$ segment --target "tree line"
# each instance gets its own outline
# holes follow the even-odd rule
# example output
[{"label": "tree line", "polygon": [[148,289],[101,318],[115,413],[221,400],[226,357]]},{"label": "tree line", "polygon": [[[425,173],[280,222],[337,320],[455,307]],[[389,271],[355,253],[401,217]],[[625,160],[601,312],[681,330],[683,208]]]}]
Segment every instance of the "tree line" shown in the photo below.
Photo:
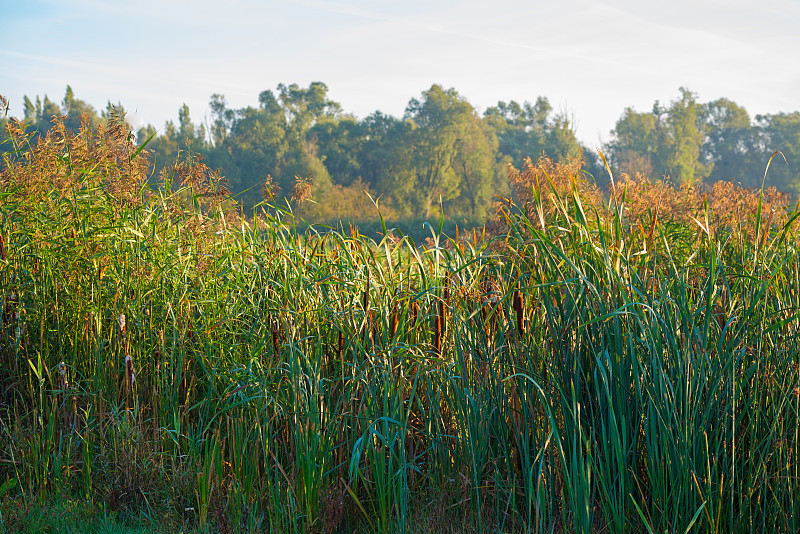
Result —
[{"label": "tree line", "polygon": [[[298,176],[313,185],[313,202],[302,205],[300,214],[317,221],[372,216],[371,199],[377,199],[385,215],[392,218],[426,218],[438,213],[440,205],[448,216],[481,218],[497,194],[508,195],[507,165],[519,167],[527,156],[535,159],[544,155],[556,161],[581,158],[584,170],[602,184],[608,181],[608,173],[596,150],[579,143],[569,116],[554,111],[548,100],[540,96],[533,102],[502,101],[480,113],[456,90],[434,85],[409,101],[402,118],[377,111],[360,120],[328,97],[328,87],[320,81],[305,86],[280,84],[259,94],[257,105],[233,109],[222,94],[211,95],[207,120],[195,123],[185,103],[179,110],[177,124],[169,120],[161,131],[149,124],[135,133],[153,154],[153,179],[174,161],[200,154],[207,165],[228,179],[228,187],[248,212],[266,194],[290,197]],[[767,176],[767,185],[795,194],[800,192],[800,112],[750,116],[744,108],[725,98],[701,104],[694,93],[682,87],[677,98],[666,105],[655,102],[651,111],[625,109],[601,150],[612,173],[641,173],[652,178],[668,177],[677,183],[699,186],[721,180],[734,180],[751,187],[760,187],[767,162],[774,151],[781,151],[789,165],[775,161]],[[102,113],[76,97],[68,85],[62,102],[24,97],[24,125],[34,136],[48,131],[52,115],[66,116],[65,126],[76,131],[83,121],[93,125],[112,116],[120,108],[109,103]]]}]

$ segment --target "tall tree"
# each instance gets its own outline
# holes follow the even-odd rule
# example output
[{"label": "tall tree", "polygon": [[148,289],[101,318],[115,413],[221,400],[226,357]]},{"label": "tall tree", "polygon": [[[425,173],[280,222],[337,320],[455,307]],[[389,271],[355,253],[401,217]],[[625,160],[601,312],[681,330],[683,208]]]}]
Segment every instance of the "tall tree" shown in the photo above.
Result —
[{"label": "tall tree", "polygon": [[[278,85],[279,100],[287,121],[290,137],[297,139],[302,138],[313,125],[323,118],[335,118],[341,111],[340,105],[327,97],[328,88],[323,82],[312,82],[307,89],[294,84],[288,85],[282,84]],[[270,105],[274,105],[275,100],[269,91],[261,94]]]},{"label": "tall tree", "polygon": [[85,121],[90,125],[94,125],[98,123],[100,119],[96,110],[90,105],[84,101],[75,98],[72,88],[68,85],[66,89],[64,98],[62,102],[62,112],[66,117],[64,124],[70,131],[77,132],[80,128],[83,121]]},{"label": "tall tree", "polygon": [[[764,169],[773,152],[780,151],[784,156],[777,155],[773,160],[767,175],[767,185],[773,185],[780,189],[800,195],[800,111],[789,113],[781,113],[756,116],[756,123],[761,135],[762,150],[760,158]],[[785,156],[786,162],[782,161]]]},{"label": "tall tree", "polygon": [[434,201],[439,198],[445,201],[455,198],[459,194],[460,176],[454,171],[453,164],[463,140],[469,136],[469,125],[471,121],[478,120],[474,108],[453,89],[444,90],[440,85],[433,85],[430,89],[422,93],[422,99],[412,99],[407,106],[405,117],[415,126],[411,135],[413,142],[417,193],[420,207],[417,215],[430,216]]},{"label": "tall tree", "polygon": [[757,129],[753,127],[749,115],[746,110],[728,99],[722,98],[700,106],[705,126],[706,138],[701,150],[701,159],[707,166],[713,166],[708,178],[709,184],[719,180],[736,180],[747,186],[760,185],[758,174],[759,137]]},{"label": "tall tree", "polygon": [[658,141],[656,133],[656,113],[639,113],[630,108],[626,108],[612,131],[612,137],[608,151],[615,171],[632,175],[639,171],[651,177],[657,164],[654,160],[658,157]]},{"label": "tall tree", "polygon": [[45,134],[52,127],[52,118],[55,116],[62,116],[61,110],[57,104],[49,100],[46,94],[42,100],[38,95],[36,98],[35,103],[31,101],[29,97],[24,96],[23,102],[25,123],[34,133],[34,137]]},{"label": "tall tree", "polygon": [[500,101],[496,106],[488,108],[484,113],[484,117],[488,124],[495,130],[498,140],[498,152],[509,157],[513,165],[521,167],[525,158],[538,159],[546,150],[549,120],[552,107],[546,97],[539,97],[534,104],[527,102],[520,104],[513,100],[509,102]]},{"label": "tall tree", "polygon": [[701,159],[701,148],[705,141],[704,126],[695,95],[685,88],[680,88],[681,96],[666,108],[656,102],[651,113],[638,113],[628,107],[613,130],[609,150],[615,170],[632,174],[638,171],[651,176],[669,176],[678,183],[694,183],[702,180],[711,172],[712,162],[704,163]]},{"label": "tall tree", "polygon": [[453,208],[461,213],[468,213],[474,218],[487,208],[491,200],[492,195],[499,192],[504,182],[504,169],[509,158],[504,158],[498,162],[496,158],[499,143],[496,135],[488,123],[473,116],[472,120],[467,121],[463,135],[457,142],[456,153],[452,163],[454,171],[460,178],[460,188],[459,195],[448,204],[448,208]]},{"label": "tall tree", "polygon": [[[288,147],[285,120],[281,112],[261,106],[257,108],[249,107],[238,110],[223,144],[210,152],[209,157],[212,166],[228,167],[228,176],[232,189],[238,191],[248,191],[242,200],[246,205],[251,205],[259,201],[258,186],[269,174],[279,179]],[[286,191],[289,184],[289,180],[282,180],[280,185]]]},{"label": "tall tree", "polygon": [[564,113],[558,113],[550,123],[547,132],[544,145],[544,153],[548,156],[557,161],[578,157],[582,155],[583,149],[577,137],[573,128],[573,121]]},{"label": "tall tree", "polygon": [[216,93],[211,96],[209,104],[212,120],[210,131],[210,139],[213,146],[221,146],[227,138],[233,126],[235,118],[235,110],[228,108],[227,102],[224,96]]},{"label": "tall tree", "polygon": [[413,133],[413,126],[410,121],[398,119],[392,116],[376,111],[360,122],[363,132],[363,142],[358,158],[359,166],[363,180],[378,193],[383,195],[397,212],[404,216],[408,216],[419,211],[416,190],[416,173],[414,168]]},{"label": "tall tree", "polygon": [[680,88],[681,97],[672,103],[667,112],[666,123],[666,139],[668,151],[667,159],[669,175],[679,183],[692,183],[700,181],[710,173],[713,163],[704,164],[700,159],[701,151],[705,139],[695,94],[684,88]]},{"label": "tall tree", "polygon": [[309,137],[318,148],[318,153],[334,184],[348,186],[357,181],[362,176],[359,158],[365,138],[365,127],[351,115],[336,119],[329,118],[319,121],[309,130]]}]

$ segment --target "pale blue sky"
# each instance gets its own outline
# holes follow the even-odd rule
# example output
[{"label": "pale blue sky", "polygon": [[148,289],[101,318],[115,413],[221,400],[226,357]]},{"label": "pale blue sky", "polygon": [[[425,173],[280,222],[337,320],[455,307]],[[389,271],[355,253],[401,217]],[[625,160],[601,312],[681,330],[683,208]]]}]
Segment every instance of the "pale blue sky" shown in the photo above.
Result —
[{"label": "pale blue sky", "polygon": [[211,93],[223,93],[234,108],[257,104],[257,93],[282,83],[324,81],[344,110],[362,118],[377,109],[400,117],[410,99],[435,83],[456,89],[481,111],[499,100],[534,101],[538,95],[546,96],[557,110],[567,111],[577,122],[578,137],[593,147],[606,138],[626,106],[648,111],[655,100],[670,102],[682,85],[696,92],[702,102],[727,96],[754,114],[800,110],[800,2],[796,0],[676,0],[655,3],[641,0],[482,1],[250,0],[166,0],[112,1],[90,0],[0,0],[0,93],[11,99],[11,115],[22,114],[22,96],[46,95],[60,103],[68,83],[78,96],[101,110],[107,101],[120,102],[143,121],[163,130],[165,120],[177,120],[177,110],[185,101],[195,122],[203,122]]}]

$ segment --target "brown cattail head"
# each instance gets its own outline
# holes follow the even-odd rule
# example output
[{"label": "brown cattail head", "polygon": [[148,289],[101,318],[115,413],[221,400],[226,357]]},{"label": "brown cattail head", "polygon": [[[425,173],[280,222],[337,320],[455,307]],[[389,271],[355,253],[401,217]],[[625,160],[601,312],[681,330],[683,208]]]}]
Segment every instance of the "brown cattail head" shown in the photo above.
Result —
[{"label": "brown cattail head", "polygon": [[765,225],[763,231],[761,238],[760,249],[764,250],[763,249],[766,243],[766,241],[769,235],[772,224],[772,221],[776,210],[772,209],[767,220]]},{"label": "brown cattail head", "polygon": [[398,316],[397,301],[395,301],[393,305],[390,313],[389,322],[389,336],[392,340],[395,336],[397,331],[398,323]]},{"label": "brown cattail head", "polygon": [[59,379],[58,385],[60,390],[65,391],[69,389],[69,385],[66,372],[66,365],[64,361],[60,361],[58,368],[58,381]]},{"label": "brown cattail head", "polygon": [[434,320],[434,326],[433,347],[434,353],[437,357],[441,356],[442,327],[441,320],[441,316],[438,312]]},{"label": "brown cattail head", "polygon": [[720,305],[718,304],[714,306],[714,315],[721,332],[727,323],[727,319],[725,309]]},{"label": "brown cattail head", "polygon": [[58,403],[61,419],[62,429],[66,430],[71,427],[73,422],[76,411],[76,403],[75,398],[70,396],[68,392],[70,387],[67,376],[67,367],[64,361],[61,361],[58,366],[58,371],[57,386],[60,391]]},{"label": "brown cattail head", "polygon": [[518,285],[514,292],[512,299],[512,303],[516,316],[517,330],[520,337],[524,336],[525,324],[525,320],[524,299],[522,291]]},{"label": "brown cattail head", "polygon": [[413,329],[416,325],[418,317],[418,305],[416,300],[410,300],[408,307],[408,311],[409,323],[410,329]]},{"label": "brown cattail head", "polygon": [[279,329],[277,326],[272,328],[271,334],[273,347],[275,356],[279,355]]},{"label": "brown cattail head", "polygon": [[376,326],[373,320],[373,315],[370,309],[369,291],[370,287],[370,273],[368,269],[364,291],[362,297],[362,305],[364,312],[364,334],[373,345],[377,333],[376,330]]},{"label": "brown cattail head", "polygon": [[136,379],[133,365],[133,361],[132,356],[128,355],[125,358],[125,385],[126,397],[130,395],[135,384]]},{"label": "brown cattail head", "polygon": [[126,333],[126,318],[125,314],[120,314],[118,317],[118,323],[121,335],[124,337]]},{"label": "brown cattail head", "polygon": [[369,297],[370,277],[370,273],[368,269],[367,276],[364,291],[362,297],[362,305],[364,312],[365,316],[369,314]]}]

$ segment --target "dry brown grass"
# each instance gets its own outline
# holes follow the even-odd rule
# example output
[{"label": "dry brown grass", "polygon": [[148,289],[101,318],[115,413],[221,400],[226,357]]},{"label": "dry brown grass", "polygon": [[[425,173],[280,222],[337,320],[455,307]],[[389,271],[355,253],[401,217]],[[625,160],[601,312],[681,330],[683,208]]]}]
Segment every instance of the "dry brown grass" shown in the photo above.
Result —
[{"label": "dry brown grass", "polygon": [[[84,117],[79,132],[73,133],[67,130],[64,124],[64,117],[53,117],[53,128],[45,135],[37,138],[35,150],[21,150],[21,157],[7,159],[5,168],[0,172],[0,184],[13,190],[16,200],[34,199],[47,201],[54,193],[62,198],[78,190],[99,187],[108,192],[112,200],[120,205],[138,202],[140,188],[146,181],[146,176],[149,165],[146,152],[142,150],[139,157],[134,157],[138,148],[132,141],[129,130],[121,115],[113,116],[105,123],[94,128],[89,125],[88,118]],[[6,127],[13,146],[21,149],[30,143],[31,139],[23,123],[13,120]]]},{"label": "dry brown grass", "polygon": [[[624,219],[633,228],[648,228],[657,222],[672,222],[713,234],[722,230],[752,242],[758,238],[763,240],[767,229],[781,228],[786,224],[794,206],[790,195],[771,187],[763,190],[747,188],[731,182],[719,181],[711,185],[676,185],[667,177],[657,180],[640,173],[633,175],[624,174],[604,192],[586,179],[581,171],[582,162],[580,157],[557,163],[544,156],[537,161],[526,160],[522,169],[509,168],[508,181],[514,193],[514,201],[508,199],[494,204],[494,215],[488,227],[496,235],[507,229],[507,217],[515,202],[524,211],[527,217],[545,227],[571,205],[573,196],[578,197],[586,213],[595,212],[603,219],[610,214],[610,210],[622,206]],[[755,227],[760,204],[761,212],[761,229]]]}]

